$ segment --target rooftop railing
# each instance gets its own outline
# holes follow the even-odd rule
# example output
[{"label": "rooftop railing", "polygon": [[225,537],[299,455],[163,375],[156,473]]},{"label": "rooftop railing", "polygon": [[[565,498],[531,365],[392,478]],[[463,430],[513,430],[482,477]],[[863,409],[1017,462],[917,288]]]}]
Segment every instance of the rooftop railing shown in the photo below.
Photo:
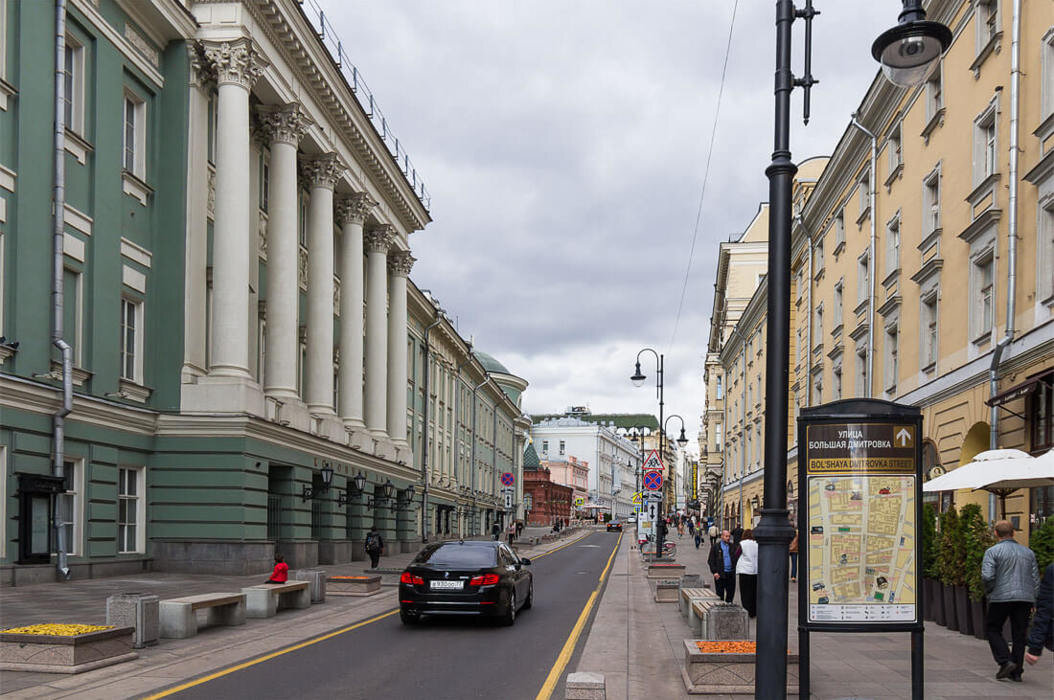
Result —
[{"label": "rooftop railing", "polygon": [[343,50],[341,41],[317,0],[298,0],[302,11],[338,67],[359,104],[380,136],[392,157],[426,210],[430,210],[431,199],[429,193],[400,141],[394,134],[386,117],[379,107],[373,93],[367,85],[361,73]]}]

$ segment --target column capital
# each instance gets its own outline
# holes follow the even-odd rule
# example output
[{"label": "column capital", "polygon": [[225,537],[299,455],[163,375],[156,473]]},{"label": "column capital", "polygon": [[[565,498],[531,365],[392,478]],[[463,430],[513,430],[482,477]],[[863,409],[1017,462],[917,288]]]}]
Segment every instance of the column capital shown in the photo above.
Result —
[{"label": "column capital", "polygon": [[365,246],[368,252],[379,252],[387,254],[389,250],[394,244],[396,236],[395,227],[389,224],[385,224],[370,229],[364,236],[364,240]]},{"label": "column capital", "polygon": [[212,64],[204,53],[204,47],[200,44],[196,42],[187,42],[186,47],[189,63],[189,68],[188,85],[200,88],[209,83],[215,81],[215,76]]},{"label": "column capital", "polygon": [[262,131],[270,143],[282,143],[297,146],[308,127],[313,123],[298,103],[289,103],[282,105],[266,105],[258,107],[257,112]]},{"label": "column capital", "polygon": [[302,159],[302,172],[312,188],[320,187],[333,190],[336,183],[346,170],[336,153],[326,153]]},{"label": "column capital", "polygon": [[390,273],[397,276],[408,276],[412,268],[413,264],[416,260],[409,251],[398,251],[389,254],[387,262]]},{"label": "column capital", "polygon": [[249,39],[238,39],[233,41],[214,42],[208,41],[202,43],[203,51],[215,70],[218,84],[234,84],[250,90],[268,63]]},{"label": "column capital", "polygon": [[342,198],[337,206],[336,219],[341,226],[354,223],[363,224],[367,215],[378,203],[371,198],[366,192],[358,192],[348,197]]}]

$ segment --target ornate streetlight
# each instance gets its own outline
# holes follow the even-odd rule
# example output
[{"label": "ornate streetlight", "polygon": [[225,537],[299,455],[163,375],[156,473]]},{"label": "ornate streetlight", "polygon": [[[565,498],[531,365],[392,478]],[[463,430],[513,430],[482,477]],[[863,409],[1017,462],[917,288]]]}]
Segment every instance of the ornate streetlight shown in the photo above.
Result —
[{"label": "ornate streetlight", "polygon": [[[638,352],[635,364],[635,372],[630,378],[635,387],[642,386],[647,377],[641,372],[640,357],[642,353],[649,352],[655,357],[657,365],[657,377],[656,381],[657,395],[659,402],[659,424],[660,430],[658,438],[658,451],[661,460],[664,453],[664,432],[663,428],[664,412],[664,356],[648,346]],[[662,529],[656,526],[656,553],[661,556],[663,551],[664,537],[662,533]],[[660,501],[657,510],[657,523],[662,517],[662,502]]]}]

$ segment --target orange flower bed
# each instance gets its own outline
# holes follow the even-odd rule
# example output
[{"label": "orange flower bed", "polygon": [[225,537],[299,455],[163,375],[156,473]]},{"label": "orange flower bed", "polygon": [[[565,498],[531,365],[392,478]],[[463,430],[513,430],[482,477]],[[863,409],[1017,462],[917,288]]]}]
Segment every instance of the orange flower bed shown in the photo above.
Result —
[{"label": "orange flower bed", "polygon": [[747,653],[752,654],[756,653],[756,642],[750,641],[696,641],[695,643],[701,653]]},{"label": "orange flower bed", "polygon": [[332,580],[364,580],[370,577],[364,576],[330,576],[329,579]]}]

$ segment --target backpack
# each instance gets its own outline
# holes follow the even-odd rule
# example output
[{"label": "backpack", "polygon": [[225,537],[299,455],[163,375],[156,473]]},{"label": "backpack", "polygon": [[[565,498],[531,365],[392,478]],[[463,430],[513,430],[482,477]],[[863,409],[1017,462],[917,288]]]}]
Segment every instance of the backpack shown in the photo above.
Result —
[{"label": "backpack", "polygon": [[371,533],[367,535],[365,546],[366,551],[376,551],[381,549],[380,538],[376,535]]}]

